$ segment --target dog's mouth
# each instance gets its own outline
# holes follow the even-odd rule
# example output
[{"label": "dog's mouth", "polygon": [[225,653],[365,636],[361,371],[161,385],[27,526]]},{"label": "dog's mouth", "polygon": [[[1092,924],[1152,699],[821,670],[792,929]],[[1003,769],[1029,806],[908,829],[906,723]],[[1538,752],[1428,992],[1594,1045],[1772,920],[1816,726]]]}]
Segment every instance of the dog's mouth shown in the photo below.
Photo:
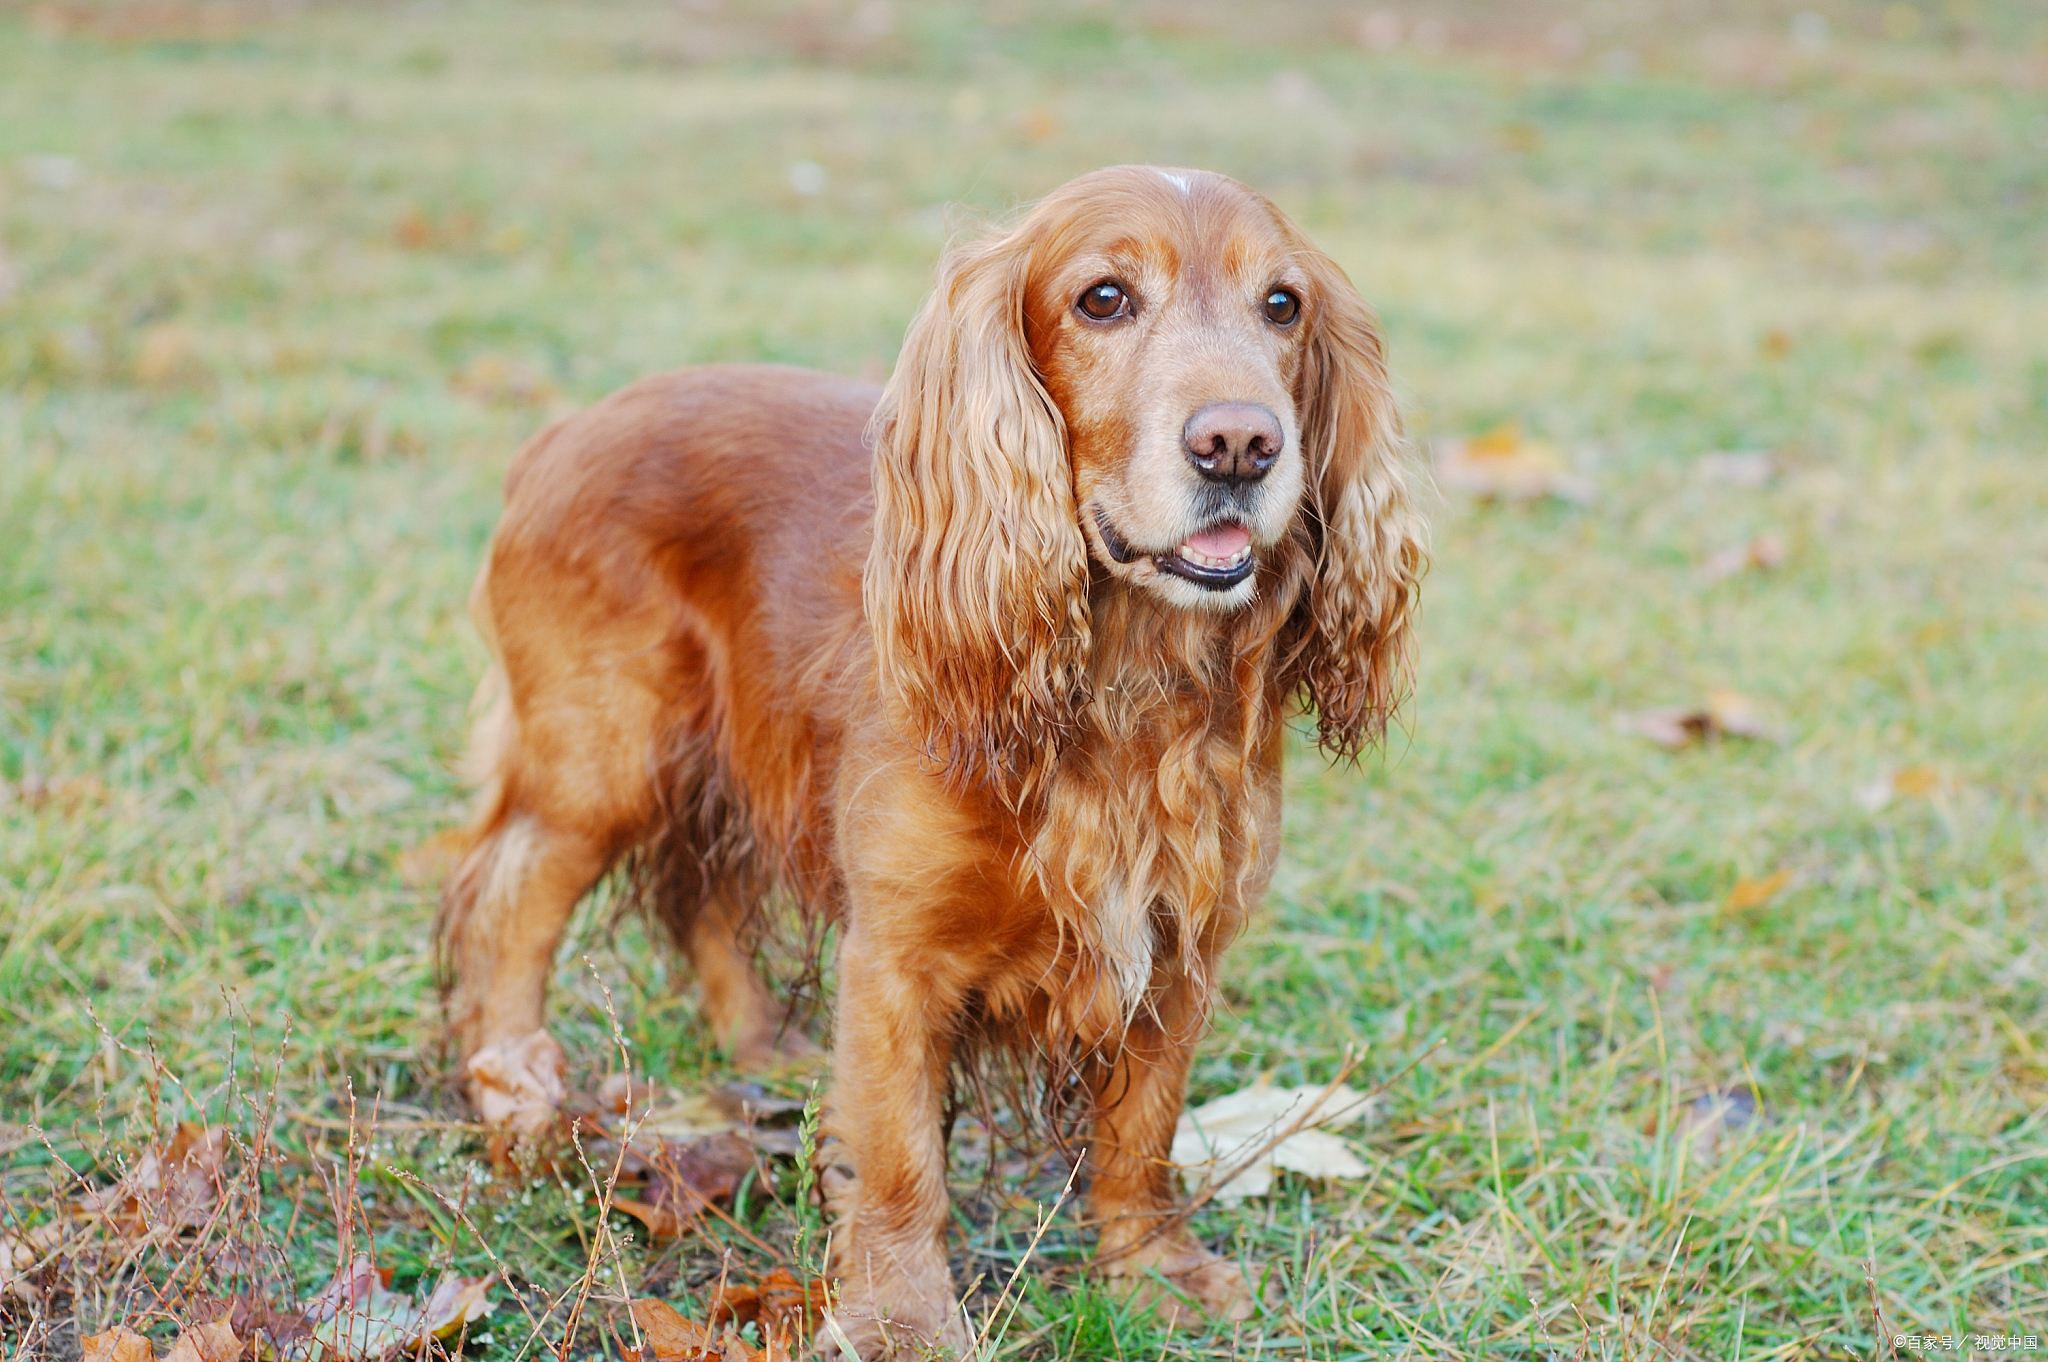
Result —
[{"label": "dog's mouth", "polygon": [[1136,550],[1112,526],[1107,516],[1097,507],[1094,518],[1105,548],[1118,563],[1129,565],[1142,559],[1160,571],[1170,573],[1205,589],[1219,591],[1231,589],[1246,580],[1257,569],[1249,528],[1234,522],[1218,523],[1190,535],[1170,553],[1148,554]]}]

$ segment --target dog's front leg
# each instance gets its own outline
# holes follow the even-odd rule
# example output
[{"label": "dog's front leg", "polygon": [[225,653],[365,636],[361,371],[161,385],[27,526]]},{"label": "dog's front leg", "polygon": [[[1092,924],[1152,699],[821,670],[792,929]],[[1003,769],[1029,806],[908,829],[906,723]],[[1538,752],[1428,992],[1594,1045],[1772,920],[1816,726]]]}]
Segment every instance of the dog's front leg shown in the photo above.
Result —
[{"label": "dog's front leg", "polygon": [[842,1142],[856,1177],[836,1199],[832,1270],[841,1296],[835,1319],[863,1358],[920,1354],[936,1343],[962,1353],[968,1340],[944,1253],[943,1234],[949,1207],[941,1119],[959,994],[933,975],[929,941],[912,942],[863,928],[857,917],[841,949],[830,1131]]},{"label": "dog's front leg", "polygon": [[1207,1018],[1200,989],[1183,978],[1162,990],[1131,1024],[1113,1061],[1100,1068],[1095,1086],[1096,1115],[1087,1156],[1093,1172],[1088,1198],[1091,1215],[1101,1226],[1097,1257],[1105,1276],[1126,1282],[1139,1299],[1152,1302],[1169,1321],[1180,1310],[1182,1295],[1226,1319],[1247,1319],[1253,1311],[1253,1295],[1238,1264],[1212,1253],[1193,1236],[1182,1217],[1170,1150],[1184,1100],[1189,1064]]}]

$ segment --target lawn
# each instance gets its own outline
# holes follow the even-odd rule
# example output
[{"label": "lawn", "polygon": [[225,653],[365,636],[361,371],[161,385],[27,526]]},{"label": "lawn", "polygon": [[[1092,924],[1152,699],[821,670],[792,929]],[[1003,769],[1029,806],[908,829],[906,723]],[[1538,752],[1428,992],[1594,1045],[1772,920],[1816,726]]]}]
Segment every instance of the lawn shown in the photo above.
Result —
[{"label": "lawn", "polygon": [[[409,5],[113,0],[0,7],[0,1219],[16,1245],[189,1119],[250,1140],[236,1218],[301,1294],[368,1243],[401,1291],[451,1265],[549,1295],[574,1289],[610,1233],[580,1167],[496,1177],[449,1079],[429,951],[436,886],[416,848],[463,813],[455,764],[483,654],[464,609],[510,455],[543,422],[642,373],[711,360],[772,360],[882,376],[945,241],[1091,167],[1140,159],[1238,175],[1297,216],[1379,309],[1419,462],[1474,434],[1570,472],[1578,498],[1435,495],[1417,694],[1384,752],[1347,771],[1293,754],[1283,860],[1266,914],[1236,949],[1191,1096],[1333,1078],[1348,1052],[1384,1096],[1352,1141],[1371,1171],[1198,1214],[1208,1241],[1272,1272],[1269,1308],[1244,1326],[1159,1328],[1090,1284],[1085,1235],[1062,1217],[1031,1254],[999,1353],[1021,1357],[1891,1357],[1891,1335],[2048,1335],[2048,14],[2023,4],[1365,6],[793,0]],[[639,1072],[681,1093],[726,1081],[679,960],[595,901],[563,950],[552,1020],[586,1091],[617,1064],[614,1014]],[[109,1258],[112,1228],[87,1224],[0,1301],[8,1358],[76,1356],[80,1337],[126,1318],[166,1342],[233,1270],[182,1238]],[[796,1253],[795,1165],[776,1161],[723,1219],[673,1243],[621,1247],[568,1346],[616,1355],[619,1282],[697,1312],[721,1271],[756,1274]],[[1057,1175],[986,1186],[962,1156],[961,1275],[1007,1281]],[[1663,747],[1636,720],[1735,694],[1761,734]],[[474,1356],[515,1357],[533,1334],[503,1288]]]}]

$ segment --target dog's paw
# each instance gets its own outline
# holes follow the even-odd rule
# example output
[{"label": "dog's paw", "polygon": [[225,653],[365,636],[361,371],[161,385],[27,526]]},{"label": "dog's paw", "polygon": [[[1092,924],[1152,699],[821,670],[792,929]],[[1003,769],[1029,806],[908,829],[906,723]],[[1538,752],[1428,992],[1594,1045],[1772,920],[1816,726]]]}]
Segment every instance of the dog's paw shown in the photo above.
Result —
[{"label": "dog's paw", "polygon": [[891,1316],[879,1316],[872,1306],[843,1303],[827,1316],[819,1342],[819,1355],[830,1362],[935,1362],[939,1359],[966,1359],[973,1343],[960,1310],[954,1309],[943,1320],[913,1322]]},{"label": "dog's paw", "polygon": [[565,1094],[562,1072],[567,1060],[561,1046],[544,1028],[518,1038],[489,1043],[472,1056],[466,1066],[472,1104],[484,1124],[523,1134],[535,1134],[551,1126]]},{"label": "dog's paw", "polygon": [[1217,1318],[1233,1322],[1248,1319],[1255,1311],[1258,1297],[1240,1264],[1195,1245],[1175,1245],[1157,1254],[1117,1263],[1106,1274],[1112,1281],[1124,1283],[1136,1304],[1150,1307],[1164,1323],[1175,1325],[1189,1313],[1189,1303]]}]

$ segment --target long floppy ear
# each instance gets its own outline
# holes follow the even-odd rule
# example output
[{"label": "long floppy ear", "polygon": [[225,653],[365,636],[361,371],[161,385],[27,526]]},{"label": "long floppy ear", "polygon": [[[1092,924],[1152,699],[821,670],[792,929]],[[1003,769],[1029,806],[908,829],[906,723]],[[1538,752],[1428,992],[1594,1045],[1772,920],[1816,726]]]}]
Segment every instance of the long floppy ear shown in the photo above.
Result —
[{"label": "long floppy ear", "polygon": [[1088,555],[1077,519],[1063,419],[1035,373],[1022,328],[1029,241],[1013,233],[951,250],[941,264],[936,288],[909,330],[897,367],[873,420],[875,519],[863,590],[885,696],[904,716],[929,760],[957,780],[991,779],[1009,795],[1020,777],[1059,742],[1086,685]]},{"label": "long floppy ear", "polygon": [[1314,279],[1312,329],[1297,397],[1308,469],[1309,529],[1315,561],[1312,581],[1292,624],[1295,674],[1315,712],[1320,746],[1333,757],[1353,758],[1383,734],[1388,719],[1406,697],[1413,677],[1412,613],[1427,558],[1424,523],[1411,505],[1399,416],[1387,381],[1382,340],[1374,317],[1341,269],[1323,253],[1303,244],[1296,255]]}]

